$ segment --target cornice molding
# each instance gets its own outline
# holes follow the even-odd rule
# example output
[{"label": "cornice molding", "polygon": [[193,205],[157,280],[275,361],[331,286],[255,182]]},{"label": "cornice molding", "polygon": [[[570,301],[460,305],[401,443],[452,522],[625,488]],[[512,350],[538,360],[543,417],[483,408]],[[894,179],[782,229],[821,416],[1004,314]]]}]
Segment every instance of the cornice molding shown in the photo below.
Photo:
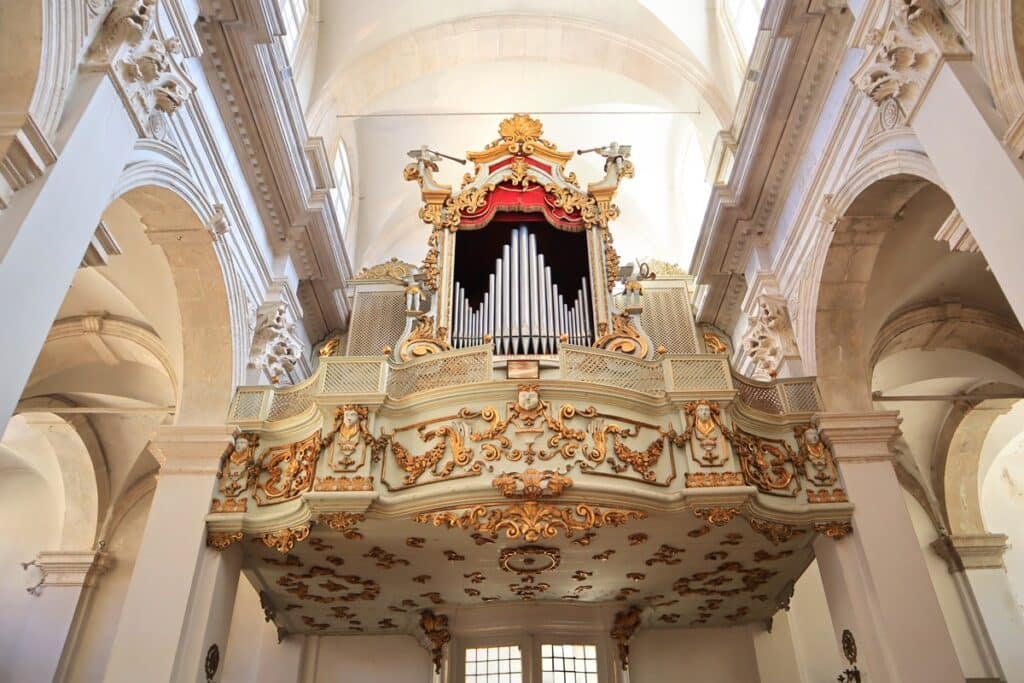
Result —
[{"label": "cornice molding", "polygon": [[899,426],[902,421],[897,411],[875,411],[871,412],[840,412],[819,414],[817,421],[823,440],[831,446],[835,458],[840,464],[853,463],[892,462],[896,455],[894,445],[901,434]]},{"label": "cornice molding", "polygon": [[156,428],[148,446],[149,450],[160,465],[159,476],[184,474],[191,475],[198,474],[213,475],[217,472],[221,458],[233,439],[236,431],[235,427],[222,425],[203,426],[181,425],[164,425]]}]

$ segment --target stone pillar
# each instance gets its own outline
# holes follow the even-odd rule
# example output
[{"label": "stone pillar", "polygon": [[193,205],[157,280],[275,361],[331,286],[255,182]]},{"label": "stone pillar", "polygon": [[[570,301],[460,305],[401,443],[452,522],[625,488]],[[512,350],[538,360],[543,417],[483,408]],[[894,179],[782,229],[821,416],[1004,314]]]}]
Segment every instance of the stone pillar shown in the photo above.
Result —
[{"label": "stone pillar", "polygon": [[[996,110],[986,83],[955,28],[945,18],[939,0],[920,0],[914,3],[890,2],[891,20],[873,36],[867,58],[853,81],[879,105],[883,128],[905,123],[912,128],[992,270],[1019,321],[1024,321],[1024,269],[1020,269],[1017,256],[1024,247],[1018,216],[1024,215],[1024,164],[1004,143],[1008,126]],[[861,0],[849,3],[855,14],[869,16],[868,1]]]},{"label": "stone pillar", "polygon": [[979,637],[987,637],[1006,681],[1024,681],[1024,650],[1020,647],[1024,640],[1024,617],[1017,606],[1002,558],[1007,546],[1007,536],[1000,534],[976,534],[941,537],[932,545],[936,552],[946,560],[951,574],[962,574],[969,587],[967,600],[972,598],[983,623],[977,626],[982,632]]},{"label": "stone pillar", "polygon": [[897,412],[870,412],[866,413],[827,413],[819,418],[823,437],[832,449],[850,500],[855,506],[852,534],[840,526],[823,526],[814,546],[837,639],[845,628],[851,630],[859,648],[858,664],[866,679],[876,683],[963,683],[964,677],[919,544],[893,465],[893,445],[900,434]]},{"label": "stone pillar", "polygon": [[14,195],[8,208],[0,214],[0,291],[17,294],[19,304],[8,307],[5,323],[0,329],[0,355],[5,359],[0,372],[0,429],[1,433],[18,401],[38,355],[105,208],[111,200],[115,185],[138,136],[109,76],[98,73],[82,73],[68,103],[57,143],[60,155],[43,176]]},{"label": "stone pillar", "polygon": [[785,610],[781,610],[772,617],[771,631],[758,625],[750,626],[759,675],[759,683],[802,683],[807,680],[800,670],[797,652],[793,638],[789,612]]},{"label": "stone pillar", "polygon": [[19,656],[5,673],[10,675],[10,680],[21,681],[53,680],[58,670],[69,634],[79,603],[109,565],[105,554],[95,551],[42,551],[32,563],[40,574],[38,583],[29,589],[38,600],[22,627]]},{"label": "stone pillar", "polygon": [[161,464],[158,483],[111,651],[104,681],[126,683],[143,679],[155,682],[206,681],[203,668],[208,647],[217,645],[223,660],[241,565],[241,548],[238,544],[218,552],[206,546],[205,517],[209,508],[219,461],[229,444],[233,431],[226,427],[174,426],[159,427],[150,447]]}]

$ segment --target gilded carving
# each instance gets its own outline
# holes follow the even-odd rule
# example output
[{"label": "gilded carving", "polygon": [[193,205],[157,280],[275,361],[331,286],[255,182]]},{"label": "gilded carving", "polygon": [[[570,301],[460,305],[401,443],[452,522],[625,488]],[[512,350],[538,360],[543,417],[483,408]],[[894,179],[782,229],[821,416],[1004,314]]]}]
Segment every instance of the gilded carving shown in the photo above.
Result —
[{"label": "gilded carving", "polygon": [[261,538],[264,544],[268,547],[274,549],[283,554],[289,553],[297,542],[301,542],[307,538],[310,532],[310,524],[305,526],[293,528],[287,528],[263,534]]},{"label": "gilded carving", "polygon": [[211,501],[210,513],[242,513],[246,512],[248,499],[243,498],[231,499],[223,500],[215,499]]},{"label": "gilded carving", "polygon": [[[301,600],[323,604],[329,604],[339,602],[372,601],[378,598],[380,591],[380,585],[372,579],[365,579],[355,575],[340,575],[332,567],[314,566],[304,573],[287,573],[278,578],[276,582],[283,590]],[[331,595],[322,595],[311,593],[308,581],[314,579],[324,579],[316,585]]]},{"label": "gilded carving", "polygon": [[724,435],[728,432],[721,419],[721,411],[718,402],[702,400],[687,402],[684,407],[687,426],[683,433],[676,438],[677,445],[689,444],[694,461],[704,467],[716,467],[724,465],[728,458]]},{"label": "gilded carving", "polygon": [[829,521],[831,522],[819,522],[814,525],[815,531],[835,540],[840,540],[854,531],[851,522]]},{"label": "gilded carving", "polygon": [[822,441],[817,427],[812,424],[805,424],[794,427],[794,432],[799,446],[794,460],[806,478],[815,485],[823,487],[834,486],[838,481],[838,474],[830,448]]},{"label": "gilded carving", "polygon": [[396,566],[409,566],[410,562],[405,559],[397,557],[392,553],[387,552],[378,546],[374,546],[371,550],[364,554],[363,557],[369,559],[373,559],[377,567],[383,569],[391,569]]},{"label": "gilded carving", "polygon": [[728,348],[725,342],[713,332],[709,331],[703,331],[703,338],[707,349],[710,353],[717,354],[725,354],[728,352]]},{"label": "gilded carving", "polygon": [[634,317],[627,313],[619,313],[612,318],[612,328],[609,332],[606,323],[601,323],[598,330],[600,335],[594,343],[593,347],[622,353],[640,358],[645,358],[649,355],[650,346],[646,337],[642,334]]},{"label": "gilded carving", "polygon": [[262,505],[279,503],[292,500],[312,488],[316,465],[322,446],[320,433],[317,432],[307,438],[285,446],[275,447],[266,451],[260,459],[259,472],[256,484],[255,497],[257,504]]},{"label": "gilded carving", "polygon": [[503,549],[499,557],[499,566],[503,571],[531,577],[541,573],[557,569],[561,563],[561,555],[558,547],[548,547],[536,545],[527,545]]},{"label": "gilded carving", "polygon": [[207,537],[207,545],[217,550],[224,550],[233,544],[242,540],[243,536],[243,531],[237,531],[233,532],[208,532]]},{"label": "gilded carving", "polygon": [[325,476],[317,479],[314,486],[315,491],[343,492],[352,491],[373,491],[373,477],[365,477],[361,476],[347,477],[341,476],[337,477]]},{"label": "gilded carving", "polygon": [[728,434],[740,462],[745,481],[757,487],[759,491],[766,494],[793,497],[801,489],[794,465],[796,455],[786,441],[764,439],[745,432],[738,428]]},{"label": "gilded carving", "polygon": [[[247,491],[255,485],[259,468],[255,465],[255,454],[259,444],[259,434],[244,432],[237,435],[221,459],[217,475],[219,483],[218,489],[225,497],[233,498]],[[241,511],[245,510],[244,504]]]},{"label": "gilded carving", "polygon": [[[381,436],[382,443],[390,450],[395,462],[406,474],[403,478],[403,483],[407,486],[414,485],[427,472],[440,479],[448,478],[457,467],[468,468],[467,473],[471,475],[479,474],[483,468],[482,462],[474,462],[474,452],[467,444],[467,428],[464,422],[456,422],[452,424],[444,424],[429,430],[426,424],[419,425],[417,429],[420,440],[425,443],[433,443],[431,447],[422,454],[415,455],[395,438],[396,434],[406,428],[401,428],[390,434]],[[451,456],[448,462],[440,466],[448,452]]]},{"label": "gilded carving", "polygon": [[693,511],[696,516],[705,520],[708,524],[716,526],[724,526],[733,520],[736,516],[740,514],[740,510],[735,507],[715,506],[713,507],[697,507]]},{"label": "gilded carving", "polygon": [[451,638],[448,626],[448,616],[435,614],[432,610],[427,609],[421,612],[419,625],[428,643],[434,665],[435,673],[440,674],[444,646],[449,642]]},{"label": "gilded carving", "polygon": [[495,478],[492,483],[505,497],[532,500],[550,497],[559,497],[567,489],[573,485],[573,480],[555,471],[549,470],[539,471],[532,468],[528,468],[522,472],[503,473]]},{"label": "gilded carving", "polygon": [[620,664],[623,671],[629,670],[629,642],[641,624],[642,611],[639,607],[633,606],[627,610],[617,613],[614,618],[614,622],[610,634],[611,638],[616,642]]},{"label": "gilded carving", "polygon": [[813,504],[848,502],[848,498],[844,490],[838,488],[831,490],[825,489],[816,491],[812,490],[808,490],[807,495],[808,503]]},{"label": "gilded carving", "polygon": [[741,472],[696,472],[696,473],[686,473],[686,487],[691,488],[717,487],[744,486],[744,481]]},{"label": "gilded carving", "polygon": [[364,267],[358,274],[353,277],[353,281],[384,280],[395,280],[401,282],[414,273],[417,268],[412,264],[407,263],[396,258],[391,258],[389,261],[369,267]]},{"label": "gilded carving", "polygon": [[334,472],[352,472],[362,467],[366,462],[367,451],[374,447],[376,443],[368,428],[368,408],[364,406],[347,404],[336,409],[333,428],[324,445],[329,448],[328,464]]},{"label": "gilded carving", "polygon": [[740,562],[726,562],[721,564],[714,570],[697,572],[689,576],[682,577],[673,584],[673,588],[680,596],[697,595],[728,597],[746,592],[752,593],[775,576],[776,572],[759,567],[755,568],[744,568]]},{"label": "gilded carving", "polygon": [[662,544],[658,550],[649,558],[644,562],[648,566],[653,566],[659,563],[667,565],[675,565],[681,563],[682,560],[677,556],[685,552],[685,548],[679,548],[666,544]]},{"label": "gilded carving", "polygon": [[420,314],[409,336],[400,343],[398,350],[399,358],[403,361],[407,361],[430,354],[451,350],[451,346],[447,340],[447,329],[443,327],[438,327],[435,335],[434,326],[434,317],[427,314]]},{"label": "gilded carving", "polygon": [[638,532],[630,535],[627,538],[628,543],[632,546],[639,545],[647,542],[648,538],[647,534]]},{"label": "gilded carving", "polygon": [[756,518],[750,518],[749,521],[752,529],[763,535],[771,541],[773,545],[779,545],[787,542],[795,536],[800,536],[806,533],[805,530],[796,528],[791,525],[784,524]]},{"label": "gilded carving", "polygon": [[665,435],[659,435],[642,451],[637,451],[630,448],[621,441],[621,437],[631,438],[639,435],[639,426],[628,427],[606,422],[602,419],[594,419],[590,426],[590,435],[594,446],[593,450],[586,452],[586,457],[594,463],[600,463],[605,459],[610,441],[612,450],[619,462],[609,461],[610,466],[614,472],[621,474],[630,468],[646,481],[656,481],[657,475],[654,470],[665,448]]},{"label": "gilded carving", "polygon": [[346,539],[353,540],[360,540],[364,537],[355,525],[365,521],[365,515],[360,513],[340,512],[334,512],[332,513],[323,513],[319,515],[318,520],[319,524],[324,524],[333,530],[340,532]]},{"label": "gilded carving", "polygon": [[576,532],[608,526],[621,526],[631,519],[646,519],[646,512],[620,509],[603,510],[581,502],[575,506],[559,507],[528,500],[521,503],[504,506],[480,506],[461,513],[448,511],[416,514],[413,521],[452,528],[472,529],[495,537],[503,531],[508,539],[522,538],[528,542],[533,542],[543,538],[553,538],[560,530],[570,539]]}]

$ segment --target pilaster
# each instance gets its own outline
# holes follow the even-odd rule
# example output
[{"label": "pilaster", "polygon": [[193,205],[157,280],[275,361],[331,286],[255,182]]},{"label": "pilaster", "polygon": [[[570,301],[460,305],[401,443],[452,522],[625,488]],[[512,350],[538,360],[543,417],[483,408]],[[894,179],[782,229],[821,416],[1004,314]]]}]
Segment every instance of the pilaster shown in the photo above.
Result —
[{"label": "pilaster", "polygon": [[105,681],[134,681],[142,670],[150,681],[201,681],[202,664],[211,645],[217,645],[223,658],[241,563],[241,549],[237,547],[219,553],[205,546],[205,521],[220,459],[230,445],[233,429],[224,426],[202,427],[173,425],[158,427],[149,447],[160,464],[158,484],[111,650]]},{"label": "pilaster", "polygon": [[819,422],[823,439],[831,446],[850,500],[855,505],[852,534],[836,540],[822,537],[814,544],[838,641],[843,628],[853,632],[861,652],[859,667],[871,681],[894,683],[913,681],[960,683],[964,679],[893,465],[893,446],[900,434],[897,412],[821,414]]}]

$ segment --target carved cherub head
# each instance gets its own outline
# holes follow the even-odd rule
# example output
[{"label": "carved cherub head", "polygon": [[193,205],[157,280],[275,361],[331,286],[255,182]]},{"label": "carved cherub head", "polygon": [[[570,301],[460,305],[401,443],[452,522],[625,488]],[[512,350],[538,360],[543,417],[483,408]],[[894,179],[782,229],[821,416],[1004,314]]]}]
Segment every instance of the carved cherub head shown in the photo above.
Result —
[{"label": "carved cherub head", "polygon": [[368,410],[365,406],[361,406],[353,404],[346,404],[336,410],[336,424],[341,431],[348,433],[353,433],[360,430],[361,425],[368,415]]},{"label": "carved cherub head", "polygon": [[518,385],[517,404],[522,412],[531,413],[537,410],[540,406],[539,389],[538,385]]}]

